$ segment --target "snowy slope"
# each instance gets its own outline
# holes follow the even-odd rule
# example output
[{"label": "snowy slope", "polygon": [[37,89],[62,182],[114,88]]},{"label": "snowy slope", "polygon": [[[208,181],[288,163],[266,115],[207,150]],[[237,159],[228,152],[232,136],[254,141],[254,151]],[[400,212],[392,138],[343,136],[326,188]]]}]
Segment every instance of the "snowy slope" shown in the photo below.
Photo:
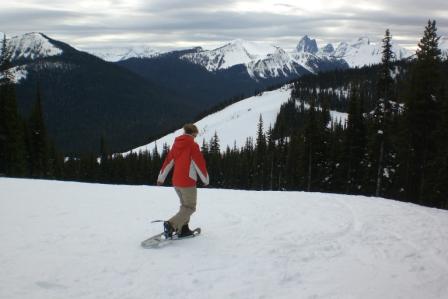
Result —
[{"label": "snowy slope", "polygon": [[[31,60],[53,56],[61,55],[63,51],[49,40],[48,37],[40,33],[33,32],[22,35],[10,37],[6,36],[7,44],[11,52],[10,60],[15,61],[23,59],[31,59]],[[26,64],[14,67],[9,70],[15,83],[19,83],[26,78],[28,74],[27,65]],[[3,40],[4,34],[0,32],[0,45]],[[2,54],[0,46],[0,56]]]},{"label": "snowy slope", "polygon": [[56,46],[44,35],[40,33],[33,32],[18,36],[14,36],[10,38],[7,37],[8,45],[10,46],[12,54],[11,58],[12,60],[27,59],[35,59],[60,55],[64,52],[60,48]]},{"label": "snowy slope", "polygon": [[145,46],[135,46],[136,47],[100,48],[86,48],[82,50],[98,57],[106,61],[115,62],[125,60],[131,58],[150,58],[155,57],[161,54],[161,53],[149,47]]},{"label": "snowy slope", "polygon": [[0,178],[0,236],[2,243],[0,250],[0,298],[67,299],[178,298],[182,299],[229,298],[299,298],[428,299],[445,298],[448,291],[448,212],[377,198],[301,192],[264,192],[210,189],[198,189],[198,209],[191,221],[191,226],[202,226],[203,234],[197,238],[174,242],[163,248],[153,250],[140,248],[139,243],[149,236],[160,232],[161,224],[149,224],[149,220],[170,217],[178,209],[178,200],[172,187],[122,186]]},{"label": "snowy slope", "polygon": [[[291,89],[287,86],[277,90],[265,92],[260,96],[254,96],[243,100],[229,106],[220,111],[209,115],[195,123],[200,130],[196,142],[201,145],[203,141],[209,142],[216,132],[220,140],[221,150],[225,151],[227,145],[231,148],[235,145],[239,148],[245,144],[247,137],[255,138],[257,131],[257,126],[260,115],[262,116],[265,130],[269,129],[269,125],[274,125],[278,113],[281,105],[287,101],[290,97]],[[183,130],[179,129],[174,132],[163,137],[151,143],[132,150],[135,152],[142,151],[148,151],[152,152],[156,144],[160,152],[164,143],[171,145],[176,137],[182,134]]]},{"label": "snowy slope", "polygon": [[[199,129],[199,133],[196,141],[200,146],[203,141],[209,142],[216,132],[219,138],[221,150],[225,151],[227,146],[231,148],[235,145],[239,148],[245,145],[247,137],[252,137],[255,141],[257,133],[257,128],[260,115],[262,116],[265,131],[274,126],[276,118],[282,104],[289,100],[291,92],[291,86],[287,85],[279,89],[265,92],[258,96],[254,96],[240,101],[229,106],[220,111],[209,115],[195,123]],[[182,134],[183,130],[179,129],[151,143],[132,150],[133,152],[146,151],[152,152],[156,145],[161,152],[163,144],[171,145],[176,137]],[[330,112],[333,120],[345,122],[347,114],[334,111]]]},{"label": "snowy slope", "polygon": [[[8,69],[10,70],[7,71],[10,72],[13,82],[16,84],[20,83],[23,80],[27,78],[28,72],[25,66],[19,66]],[[3,74],[0,74],[0,79],[3,78]]]}]

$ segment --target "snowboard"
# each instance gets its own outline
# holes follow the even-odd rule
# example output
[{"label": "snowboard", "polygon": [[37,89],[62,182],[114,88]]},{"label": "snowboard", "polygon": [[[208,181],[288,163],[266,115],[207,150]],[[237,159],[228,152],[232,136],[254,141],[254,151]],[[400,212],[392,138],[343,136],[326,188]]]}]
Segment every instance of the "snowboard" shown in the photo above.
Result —
[{"label": "snowboard", "polygon": [[193,238],[199,236],[201,232],[201,228],[198,227],[193,230],[192,229],[193,235],[188,236],[184,237],[179,237],[175,235],[171,238],[166,239],[164,235],[164,233],[160,233],[149,238],[141,242],[141,246],[144,248],[156,248],[161,247],[166,245],[172,241],[176,241]]}]

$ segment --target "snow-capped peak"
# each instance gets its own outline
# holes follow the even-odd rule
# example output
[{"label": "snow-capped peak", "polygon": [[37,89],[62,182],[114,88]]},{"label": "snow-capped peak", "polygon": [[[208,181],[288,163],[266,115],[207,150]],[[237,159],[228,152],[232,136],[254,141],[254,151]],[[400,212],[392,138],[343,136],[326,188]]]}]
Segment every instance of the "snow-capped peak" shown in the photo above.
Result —
[{"label": "snow-capped peak", "polygon": [[297,46],[296,47],[297,52],[308,52],[314,54],[318,52],[318,49],[317,44],[315,39],[310,39],[306,34],[299,42]]},{"label": "snow-capped peak", "polygon": [[333,53],[335,49],[334,50],[334,46],[330,43],[328,44],[321,49],[323,53],[327,53],[329,54]]},{"label": "snow-capped peak", "polygon": [[211,50],[207,50],[197,53],[192,53],[183,55],[182,58],[203,66],[210,71],[215,71],[221,69],[225,69],[240,64],[247,64],[253,61],[265,58],[270,54],[276,53],[277,48],[275,46],[252,42],[239,39],[237,39],[228,43],[221,47]]},{"label": "snow-capped peak", "polygon": [[12,54],[11,57],[12,60],[25,59],[34,59],[60,55],[64,52],[58,47],[51,42],[48,37],[41,33],[32,32],[19,36],[15,36],[8,39],[7,40]]},{"label": "snow-capped peak", "polygon": [[115,62],[125,60],[131,58],[151,58],[160,55],[161,53],[152,48],[145,46],[135,46],[133,47],[120,47],[110,48],[106,47],[98,48],[87,48],[83,50],[102,59],[106,61]]},{"label": "snow-capped peak", "polygon": [[440,49],[442,53],[441,54],[443,59],[448,59],[448,36],[442,36],[439,41],[439,49]]},{"label": "snow-capped peak", "polygon": [[[332,55],[333,56],[338,59],[344,59],[348,63],[350,67],[363,67],[361,66],[376,64],[381,62],[382,54],[382,43],[381,41],[373,43],[366,37],[361,37],[354,40],[347,42],[341,42],[336,49]],[[395,59],[399,60],[411,56],[412,53],[394,42],[392,42],[392,50],[395,54]]]},{"label": "snow-capped peak", "polygon": [[323,47],[322,46],[316,54],[316,56],[321,57],[331,57],[334,53],[335,49],[333,45],[334,44],[329,43]]}]

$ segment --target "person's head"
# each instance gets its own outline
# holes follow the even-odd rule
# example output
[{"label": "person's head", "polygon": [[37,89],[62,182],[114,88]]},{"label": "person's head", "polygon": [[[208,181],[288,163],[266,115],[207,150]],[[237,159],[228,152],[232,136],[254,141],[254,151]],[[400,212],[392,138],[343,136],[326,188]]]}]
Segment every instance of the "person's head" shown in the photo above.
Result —
[{"label": "person's head", "polygon": [[188,123],[183,126],[183,127],[185,134],[192,135],[194,137],[196,137],[198,133],[198,129],[195,125],[191,123]]}]

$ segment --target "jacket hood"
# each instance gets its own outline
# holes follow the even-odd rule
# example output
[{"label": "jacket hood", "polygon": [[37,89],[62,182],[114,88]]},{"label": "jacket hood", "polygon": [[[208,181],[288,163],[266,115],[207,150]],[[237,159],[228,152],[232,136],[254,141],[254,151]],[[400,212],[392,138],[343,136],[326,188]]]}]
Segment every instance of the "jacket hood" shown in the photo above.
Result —
[{"label": "jacket hood", "polygon": [[193,142],[194,144],[194,140],[193,136],[185,134],[175,138],[175,141],[173,147],[178,149],[182,149],[188,147],[190,147]]}]

